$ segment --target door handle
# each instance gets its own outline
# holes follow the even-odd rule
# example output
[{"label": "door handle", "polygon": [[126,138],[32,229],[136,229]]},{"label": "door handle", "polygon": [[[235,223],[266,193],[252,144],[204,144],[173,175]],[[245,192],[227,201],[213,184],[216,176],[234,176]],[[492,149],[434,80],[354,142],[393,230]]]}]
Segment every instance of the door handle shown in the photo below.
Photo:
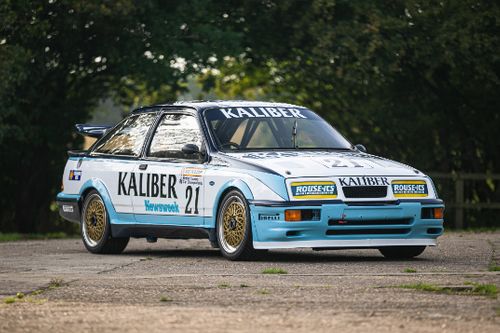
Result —
[{"label": "door handle", "polygon": [[147,164],[140,164],[139,167],[140,170],[146,170],[148,166]]}]

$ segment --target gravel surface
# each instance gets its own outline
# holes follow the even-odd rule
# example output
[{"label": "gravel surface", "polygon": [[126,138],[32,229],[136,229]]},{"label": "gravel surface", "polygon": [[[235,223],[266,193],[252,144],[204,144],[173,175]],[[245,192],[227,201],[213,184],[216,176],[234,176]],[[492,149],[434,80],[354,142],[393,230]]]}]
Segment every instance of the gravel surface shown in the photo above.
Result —
[{"label": "gravel surface", "polygon": [[[500,302],[498,297],[464,294],[423,291],[397,287],[421,283],[443,286],[461,287],[471,283],[493,284],[500,288],[500,272],[489,272],[488,268],[493,262],[500,266],[500,233],[452,233],[440,237],[439,247],[429,248],[417,259],[405,261],[387,261],[375,250],[344,250],[315,252],[311,250],[270,251],[267,256],[252,262],[231,262],[224,259],[204,240],[160,240],[153,245],[141,240],[132,240],[122,255],[93,255],[86,252],[81,241],[76,239],[0,243],[0,328],[0,332],[96,332],[112,331],[129,332],[192,331],[215,332],[237,331],[250,332],[296,332],[330,332],[336,329],[346,332],[366,332],[372,330],[383,332],[500,332]],[[266,268],[282,268],[287,274],[261,274]],[[24,297],[7,304],[19,292],[25,293]],[[412,268],[415,273],[405,273]]]}]

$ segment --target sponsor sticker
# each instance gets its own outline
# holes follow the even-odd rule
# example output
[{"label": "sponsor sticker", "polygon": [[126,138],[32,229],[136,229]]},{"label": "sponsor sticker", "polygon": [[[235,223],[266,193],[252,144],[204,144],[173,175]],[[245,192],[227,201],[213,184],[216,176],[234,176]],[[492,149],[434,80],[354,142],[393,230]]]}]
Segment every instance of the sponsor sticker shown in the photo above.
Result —
[{"label": "sponsor sticker", "polygon": [[231,108],[222,108],[218,110],[223,114],[225,118],[229,119],[234,118],[298,118],[307,119],[300,109],[296,108],[268,107],[235,107]]},{"label": "sponsor sticker", "polygon": [[270,221],[278,220],[280,219],[280,215],[278,214],[259,214],[259,220]]},{"label": "sponsor sticker", "polygon": [[391,184],[394,196],[399,198],[404,197],[424,197],[428,196],[428,190],[426,182],[423,180],[393,180]]},{"label": "sponsor sticker", "polygon": [[63,212],[69,213],[73,213],[74,211],[74,210],[73,206],[69,205],[62,205],[62,208]]},{"label": "sponsor sticker", "polygon": [[387,177],[382,177],[364,176],[362,177],[347,177],[339,178],[340,185],[344,187],[345,186],[350,186],[348,187],[357,186],[388,186],[389,184]]},{"label": "sponsor sticker", "polygon": [[69,180],[78,181],[82,180],[81,179],[82,170],[81,172],[81,170],[70,170],[69,175]]},{"label": "sponsor sticker", "polygon": [[202,185],[203,181],[203,174],[204,170],[203,168],[193,167],[187,167],[182,169],[182,171],[179,183],[181,184],[196,185]]},{"label": "sponsor sticker", "polygon": [[295,182],[291,183],[291,189],[293,197],[299,199],[330,199],[337,198],[337,187],[334,181],[310,181],[308,182]]},{"label": "sponsor sticker", "polygon": [[177,202],[169,203],[154,203],[149,201],[151,200],[144,200],[144,204],[146,212],[157,212],[174,213],[178,213],[180,212],[178,203]]}]

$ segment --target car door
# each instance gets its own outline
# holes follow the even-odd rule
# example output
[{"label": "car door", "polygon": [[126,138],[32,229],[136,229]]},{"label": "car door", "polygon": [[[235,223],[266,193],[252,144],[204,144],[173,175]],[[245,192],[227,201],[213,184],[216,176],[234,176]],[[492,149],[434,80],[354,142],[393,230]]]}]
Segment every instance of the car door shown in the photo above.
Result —
[{"label": "car door", "polygon": [[90,177],[101,180],[109,193],[113,207],[117,213],[126,213],[130,214],[130,221],[133,222],[133,213],[132,198],[133,192],[130,188],[131,183],[130,178],[137,167],[137,160],[141,155],[143,146],[148,133],[158,114],[157,112],[151,112],[131,116],[125,119],[94,145],[90,159],[83,163],[88,163],[87,168],[91,172]]},{"label": "car door", "polygon": [[200,153],[183,151],[183,147],[187,144],[196,145],[200,150],[202,146],[202,136],[197,118],[189,112],[175,111],[170,111],[162,114],[153,133],[144,151],[143,156],[137,171],[138,184],[141,184],[140,195],[132,197],[134,212],[137,223],[164,225],[187,226],[203,226],[203,192],[205,167]]}]

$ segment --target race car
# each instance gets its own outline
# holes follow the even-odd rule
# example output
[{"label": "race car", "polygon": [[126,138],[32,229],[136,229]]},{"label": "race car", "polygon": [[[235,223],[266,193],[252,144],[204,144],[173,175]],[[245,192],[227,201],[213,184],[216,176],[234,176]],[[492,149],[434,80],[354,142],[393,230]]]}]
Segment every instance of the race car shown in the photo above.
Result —
[{"label": "race car", "polygon": [[191,101],[138,108],[114,127],[95,125],[76,125],[78,133],[99,138],[87,151],[70,151],[63,177],[63,191],[56,196],[60,214],[66,220],[79,223],[84,246],[92,253],[120,253],[125,249],[130,237],[143,238],[153,243],[159,238],[205,238],[229,260],[251,259],[268,249],[312,248],[317,250],[332,249],[366,248],[377,249],[387,258],[412,258],[422,253],[427,246],[435,246],[437,237],[443,233],[444,202],[438,197],[433,181],[420,171],[409,166],[367,153],[364,146],[352,144],[327,122],[308,108],[290,104],[252,101]]}]

